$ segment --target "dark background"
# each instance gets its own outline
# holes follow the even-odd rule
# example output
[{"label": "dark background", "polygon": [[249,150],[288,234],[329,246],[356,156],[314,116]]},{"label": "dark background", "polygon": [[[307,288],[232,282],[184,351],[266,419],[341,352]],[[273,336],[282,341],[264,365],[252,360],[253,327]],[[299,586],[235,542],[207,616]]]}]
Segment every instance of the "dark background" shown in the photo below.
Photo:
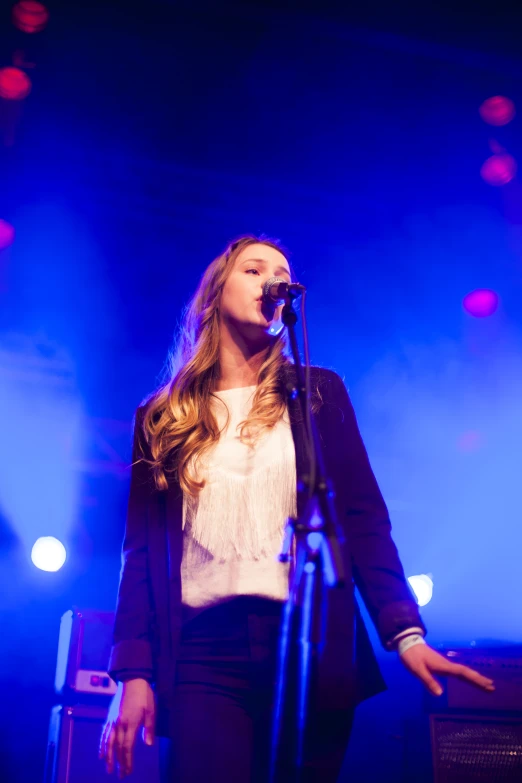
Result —
[{"label": "dark background", "polygon": [[[299,277],[309,288],[308,309],[312,361],[341,372],[349,388],[377,476],[390,507],[395,535],[407,574],[433,573],[434,598],[423,611],[433,645],[491,639],[501,643],[521,642],[520,512],[522,212],[518,178],[499,189],[479,177],[493,139],[520,160],[520,118],[499,129],[483,123],[478,108],[491,95],[505,95],[521,108],[520,13],[501,3],[484,9],[461,3],[295,3],[49,2],[50,20],[47,30],[31,37],[13,28],[7,3],[0,16],[0,66],[11,64],[13,52],[22,49],[33,86],[17,117],[2,103],[2,129],[12,128],[15,143],[1,147],[0,217],[16,226],[15,244],[0,253],[0,377],[1,425],[0,508],[2,602],[1,690],[10,706],[2,711],[3,762],[6,781],[40,780],[43,765],[60,615],[72,605],[104,609],[114,608],[127,489],[131,417],[137,404],[155,386],[184,306],[204,269],[231,238],[246,232],[266,232],[288,245]],[[426,780],[427,771],[407,753],[408,726],[421,716],[421,688],[380,650],[391,690],[361,708],[347,764],[347,780],[376,781],[384,768],[389,781]],[[39,535],[56,535],[67,545],[68,561],[57,574],[36,571],[28,556]],[[482,286],[499,292],[501,305],[492,318],[472,319],[462,308],[462,298]]]}]

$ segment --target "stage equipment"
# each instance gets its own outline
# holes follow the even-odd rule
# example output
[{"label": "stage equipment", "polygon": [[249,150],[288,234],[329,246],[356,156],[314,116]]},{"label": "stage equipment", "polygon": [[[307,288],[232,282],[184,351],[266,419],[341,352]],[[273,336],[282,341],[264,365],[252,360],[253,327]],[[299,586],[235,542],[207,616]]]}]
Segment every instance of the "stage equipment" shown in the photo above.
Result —
[{"label": "stage equipment", "polygon": [[[72,706],[58,705],[53,708],[51,715],[44,779],[44,783],[104,783],[115,780],[115,774],[107,775],[105,762],[98,757],[100,739],[107,712],[106,707],[90,704],[77,704]],[[136,738],[133,758],[134,764],[132,774],[126,779],[131,783],[159,783],[159,762],[158,741],[151,747],[145,745],[140,736]]]},{"label": "stage equipment", "polygon": [[[333,488],[327,475],[316,423],[311,411],[310,398],[310,362],[305,313],[306,291],[303,286],[294,287],[279,278],[273,278],[265,284],[264,296],[280,297],[282,286],[284,303],[281,318],[288,330],[297,379],[296,388],[291,383],[286,391],[290,400],[298,398],[301,408],[301,425],[308,454],[308,472],[298,479],[298,508],[305,509],[299,519],[289,518],[282,550],[279,559],[284,562],[289,559],[295,537],[295,567],[290,581],[289,598],[284,607],[281,633],[278,674],[273,725],[270,782],[298,783],[302,779],[305,755],[305,739],[314,667],[324,646],[325,588],[344,588],[345,576],[340,545],[344,537],[336,515]],[[295,330],[297,315],[293,308],[293,303],[300,295],[305,363],[303,372]],[[284,736],[284,716],[289,709],[296,719],[289,738]],[[294,704],[290,676],[298,671]],[[289,756],[291,772],[281,773]],[[290,665],[294,655],[294,651],[298,651],[298,666]]]},{"label": "stage equipment", "polygon": [[61,619],[55,682],[56,692],[66,698],[69,704],[87,695],[110,697],[116,692],[116,683],[108,676],[107,669],[112,641],[112,631],[114,620],[114,613],[91,610],[81,610],[76,607],[65,612]]},{"label": "stage equipment", "polygon": [[449,660],[472,668],[495,681],[495,692],[485,692],[453,677],[446,679],[444,696],[439,699],[428,697],[430,735],[434,783],[513,783],[522,781],[522,646],[493,646],[474,646],[439,649]]},{"label": "stage equipment", "polygon": [[[107,669],[112,641],[114,613],[74,607],[61,617],[55,681],[55,689],[62,703],[53,707],[50,720],[44,779],[44,783],[99,783],[115,779],[107,774],[104,761],[98,758],[102,729],[106,719],[110,699],[117,689],[116,683],[109,677]],[[151,747],[145,745],[138,734],[134,750],[134,771],[128,779],[130,783],[159,783],[159,740]]]}]

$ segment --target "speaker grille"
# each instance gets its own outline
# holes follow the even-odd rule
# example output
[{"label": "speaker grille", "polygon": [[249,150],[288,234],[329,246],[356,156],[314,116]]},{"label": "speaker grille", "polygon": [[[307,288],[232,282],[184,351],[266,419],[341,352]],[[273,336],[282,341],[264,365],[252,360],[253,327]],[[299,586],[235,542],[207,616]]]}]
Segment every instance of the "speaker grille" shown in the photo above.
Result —
[{"label": "speaker grille", "polygon": [[445,715],[430,715],[430,722],[435,783],[522,783],[522,718],[483,717],[474,715],[449,716]]}]

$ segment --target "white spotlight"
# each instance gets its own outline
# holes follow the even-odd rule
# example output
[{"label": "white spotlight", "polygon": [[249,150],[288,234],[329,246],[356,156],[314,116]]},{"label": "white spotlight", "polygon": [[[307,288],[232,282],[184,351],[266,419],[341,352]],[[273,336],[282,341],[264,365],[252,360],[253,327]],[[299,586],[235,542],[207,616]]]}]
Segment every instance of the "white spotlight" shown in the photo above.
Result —
[{"label": "white spotlight", "polygon": [[58,571],[63,565],[66,559],[66,550],[63,544],[57,538],[50,536],[46,536],[38,538],[33,547],[31,553],[31,558],[34,565],[38,568],[45,571],[52,572]]},{"label": "white spotlight", "polygon": [[418,605],[422,607],[429,603],[432,597],[433,591],[433,582],[430,576],[423,574],[408,577],[408,581],[416,597]]}]

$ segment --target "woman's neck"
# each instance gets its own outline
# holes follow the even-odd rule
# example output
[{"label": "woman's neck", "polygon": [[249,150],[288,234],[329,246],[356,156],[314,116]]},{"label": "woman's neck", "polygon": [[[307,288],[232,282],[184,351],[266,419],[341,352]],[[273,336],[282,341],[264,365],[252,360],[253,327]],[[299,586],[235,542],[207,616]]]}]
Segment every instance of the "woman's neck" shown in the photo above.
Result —
[{"label": "woman's neck", "polygon": [[246,345],[240,345],[225,336],[220,343],[219,375],[215,387],[217,391],[223,391],[235,388],[256,385],[258,381],[259,370],[267,355],[267,345],[257,350],[249,350]]},{"label": "woman's neck", "polygon": [[234,388],[252,386],[257,384],[259,368],[263,362],[259,362],[253,366],[247,362],[237,365],[225,362],[220,362],[220,373],[219,377],[216,381],[215,387],[217,391],[223,391]]}]

